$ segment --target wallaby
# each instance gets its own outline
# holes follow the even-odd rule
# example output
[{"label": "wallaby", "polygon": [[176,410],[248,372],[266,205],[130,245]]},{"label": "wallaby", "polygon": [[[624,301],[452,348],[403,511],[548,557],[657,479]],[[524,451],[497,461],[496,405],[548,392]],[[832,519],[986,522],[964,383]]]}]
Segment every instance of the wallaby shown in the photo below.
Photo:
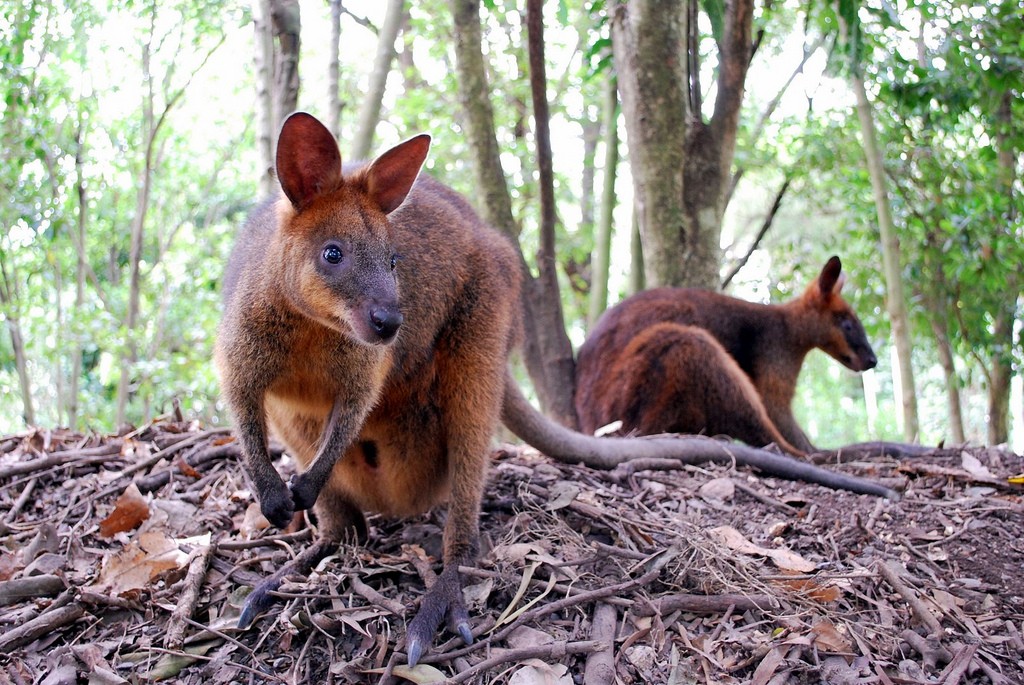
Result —
[{"label": "wallaby", "polygon": [[833,255],[801,296],[779,306],[754,303],[705,290],[686,288],[658,288],[636,294],[609,309],[599,320],[578,353],[575,403],[581,430],[588,433],[619,419],[623,422],[621,431],[645,434],[665,432],[726,434],[757,446],[773,442],[788,452],[798,455],[816,450],[793,417],[791,406],[799,373],[807,353],[818,347],[855,372],[873,368],[877,362],[860,320],[840,294],[845,280],[840,259]]},{"label": "wallaby", "polygon": [[[462,598],[459,564],[473,564],[478,553],[478,519],[488,449],[501,415],[508,355],[518,336],[520,275],[518,255],[510,243],[480,220],[463,197],[420,173],[431,140],[425,134],[409,139],[365,165],[343,169],[337,144],[327,129],[311,115],[296,112],[281,127],[277,152],[277,173],[285,196],[259,206],[248,220],[228,261],[224,281],[225,308],[215,347],[215,362],[261,511],[272,524],[283,529],[297,510],[315,508],[321,538],[292,565],[282,570],[251,595],[239,623],[244,627],[272,601],[270,594],[286,574],[325,555],[350,529],[365,538],[364,510],[400,517],[415,514],[447,499],[443,569],[408,628],[408,663],[415,664],[445,617],[468,644],[472,638]],[[302,470],[286,487],[267,453],[268,426],[284,443]]]}]

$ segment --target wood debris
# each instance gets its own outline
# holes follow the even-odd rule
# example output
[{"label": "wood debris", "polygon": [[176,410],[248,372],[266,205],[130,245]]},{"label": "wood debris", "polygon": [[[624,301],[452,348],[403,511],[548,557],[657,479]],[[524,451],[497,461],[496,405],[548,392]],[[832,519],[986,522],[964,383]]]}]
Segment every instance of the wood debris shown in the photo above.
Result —
[{"label": "wood debris", "polygon": [[[266,529],[238,463],[239,451],[226,429],[210,430],[184,422],[160,421],[117,437],[36,430],[0,439],[0,683],[70,682],[100,673],[104,682],[547,683],[666,683],[1024,683],[1024,487],[1011,479],[1024,470],[1024,457],[987,447],[934,450],[901,461],[878,451],[828,466],[838,472],[880,480],[904,492],[899,502],[756,475],[743,467],[646,465],[603,472],[554,462],[529,449],[505,446],[495,452],[481,520],[484,550],[478,567],[463,569],[476,642],[470,647],[445,632],[414,670],[404,666],[405,621],[439,568],[443,510],[400,522],[371,516],[367,546],[343,545],[307,578],[292,578],[281,587],[282,603],[244,632],[235,625],[245,593],[311,542],[310,529],[286,533]],[[292,465],[285,455],[279,465],[286,474]]]}]

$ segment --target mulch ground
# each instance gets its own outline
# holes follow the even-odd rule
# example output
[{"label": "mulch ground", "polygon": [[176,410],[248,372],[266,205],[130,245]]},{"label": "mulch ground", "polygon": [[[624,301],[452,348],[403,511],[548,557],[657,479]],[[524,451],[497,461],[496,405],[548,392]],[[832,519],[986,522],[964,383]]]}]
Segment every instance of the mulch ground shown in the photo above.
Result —
[{"label": "mulch ground", "polygon": [[41,430],[0,438],[0,683],[36,684],[149,682],[212,683],[313,683],[418,682],[543,684],[680,683],[827,684],[912,683],[1024,683],[1024,490],[1011,479],[1024,471],[1022,456],[986,448],[937,450],[911,460],[870,458],[828,467],[885,482],[905,494],[899,502],[835,491],[725,467],[600,471],[554,462],[528,449],[506,446],[496,451],[483,506],[481,561],[464,575],[476,642],[468,648],[444,630],[416,670],[404,667],[404,626],[439,567],[443,510],[402,522],[371,517],[367,546],[344,545],[309,576],[284,585],[280,605],[245,632],[234,627],[245,593],[309,542],[309,528],[286,534],[266,529],[238,463],[238,450],[226,431],[163,420],[118,437]]}]

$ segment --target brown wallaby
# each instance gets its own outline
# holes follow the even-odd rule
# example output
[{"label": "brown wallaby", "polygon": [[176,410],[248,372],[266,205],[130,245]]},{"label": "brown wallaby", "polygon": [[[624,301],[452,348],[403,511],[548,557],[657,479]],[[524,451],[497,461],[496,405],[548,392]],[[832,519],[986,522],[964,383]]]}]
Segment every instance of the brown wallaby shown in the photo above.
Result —
[{"label": "brown wallaby", "polygon": [[[285,196],[260,206],[249,219],[228,262],[224,282],[225,309],[215,348],[215,361],[262,513],[277,527],[287,526],[296,511],[315,507],[321,538],[297,561],[309,567],[352,529],[365,537],[364,510],[405,517],[448,500],[443,570],[408,629],[408,659],[414,665],[447,614],[451,627],[472,641],[457,567],[474,563],[478,550],[478,515],[490,442],[500,418],[508,355],[518,333],[520,274],[517,254],[509,242],[482,222],[462,197],[419,173],[429,147],[429,137],[422,134],[396,146],[368,164],[343,170],[337,143],[325,127],[309,114],[295,113],[282,125],[277,152],[277,172]],[[286,486],[274,468],[267,450],[268,427],[283,441],[303,471]],[[251,594],[239,623],[244,626],[272,602],[270,593],[294,567],[287,567]]]},{"label": "brown wallaby", "polygon": [[575,404],[583,432],[591,432],[618,419],[623,422],[621,431],[648,434],[665,432],[726,434],[757,446],[773,442],[792,454],[800,454],[816,450],[793,418],[791,406],[799,373],[807,352],[818,347],[855,372],[873,368],[877,361],[859,319],[840,293],[845,279],[838,256],[830,258],[819,275],[800,297],[779,306],[753,303],[706,290],[683,288],[658,288],[636,294],[606,311],[578,352]]}]

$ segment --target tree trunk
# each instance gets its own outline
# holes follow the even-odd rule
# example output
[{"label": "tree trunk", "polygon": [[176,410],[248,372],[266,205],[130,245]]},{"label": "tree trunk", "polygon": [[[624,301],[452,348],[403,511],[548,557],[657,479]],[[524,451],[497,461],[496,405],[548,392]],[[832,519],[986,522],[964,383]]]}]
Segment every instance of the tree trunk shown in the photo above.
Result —
[{"label": "tree trunk", "polygon": [[618,160],[618,138],[617,129],[618,107],[617,85],[614,73],[609,73],[606,84],[604,110],[605,148],[604,172],[600,221],[595,237],[595,247],[592,268],[592,279],[588,315],[588,328],[592,328],[596,321],[607,307],[611,244],[616,200],[615,188]]},{"label": "tree trunk", "polygon": [[725,4],[718,56],[714,113],[707,123],[702,118],[697,0],[688,0],[684,4],[641,0],[617,0],[612,19],[612,43],[626,127],[636,203],[644,246],[645,273],[651,285],[687,285],[715,289],[719,286],[720,239],[726,192],[733,159],[745,81],[753,49],[752,34],[753,0],[734,0]]},{"label": "tree trunk", "polygon": [[[488,222],[518,243],[518,229],[513,217],[509,192],[500,161],[483,53],[478,0],[450,0],[454,23],[454,46],[460,98],[465,116],[465,134],[473,157],[477,181],[477,205]],[[572,398],[573,383],[572,352],[561,316],[560,299],[556,293],[551,297],[530,272],[520,247],[520,267],[524,276],[523,302],[524,320],[524,360],[543,409],[559,421],[575,426]]]},{"label": "tree trunk", "polygon": [[631,295],[640,292],[646,288],[646,279],[644,267],[642,237],[640,232],[638,215],[635,209],[631,214],[631,225],[630,230],[631,234],[630,251],[631,262],[628,285],[628,291]]},{"label": "tree trunk", "polygon": [[340,94],[340,75],[339,71],[340,51],[341,17],[343,9],[342,0],[329,0],[331,15],[331,30],[329,42],[328,85],[328,111],[326,125],[336,141],[340,139],[340,124],[342,105]]},{"label": "tree trunk", "polygon": [[[141,277],[141,264],[145,223],[149,205],[157,127],[154,111],[154,96],[153,79],[150,72],[151,46],[153,28],[151,23],[149,38],[143,46],[142,59],[143,92],[142,125],[144,156],[136,197],[136,204],[130,228],[129,273],[129,293],[125,329],[126,333],[125,350],[121,359],[120,374],[117,388],[115,424],[118,428],[126,421],[131,382],[137,359],[137,344],[135,336],[140,311]],[[156,11],[154,7],[152,21],[156,21]]]},{"label": "tree trunk", "polygon": [[882,156],[878,147],[873,114],[862,77],[856,73],[851,79],[857,102],[857,111],[861,127],[863,144],[877,212],[882,251],[882,259],[886,285],[886,308],[890,319],[899,369],[904,439],[911,442],[917,439],[919,431],[915,383],[911,360],[912,347],[901,274],[899,241],[893,225]]},{"label": "tree trunk", "polygon": [[274,127],[275,133],[285,118],[296,110],[300,85],[299,65],[301,22],[299,0],[270,0],[271,14],[274,35],[277,40],[278,49],[275,54],[274,65]]},{"label": "tree trunk", "polygon": [[934,304],[929,307],[930,311],[928,318],[935,338],[938,357],[943,373],[946,392],[949,421],[949,426],[952,441],[957,444],[963,444],[965,439],[958,380],[952,348],[949,338],[946,324],[944,307]]},{"label": "tree trunk", "polygon": [[271,21],[271,0],[253,0],[252,6],[254,30],[254,56],[256,95],[256,140],[259,169],[259,194],[261,198],[272,196],[276,189],[275,164],[274,151],[276,146],[277,124],[274,114],[273,97],[274,86],[273,71],[273,31]]},{"label": "tree trunk", "polygon": [[[84,118],[80,115],[76,135],[76,145],[75,164],[76,178],[75,185],[77,198],[76,233],[77,262],[76,269],[75,311],[80,313],[85,304],[85,288],[87,269],[85,242],[88,208],[88,197],[83,173],[84,143]],[[68,424],[71,429],[77,428],[78,418],[80,383],[82,372],[82,345],[77,331],[70,349],[71,367],[71,375],[68,393],[67,414]]]},{"label": "tree trunk", "polygon": [[615,67],[626,125],[627,142],[637,215],[643,241],[645,273],[652,285],[669,285],[685,282],[680,255],[685,239],[683,195],[687,96],[685,78],[679,47],[685,37],[685,18],[672,3],[659,3],[652,0],[630,0],[616,2],[612,19],[612,42]]},{"label": "tree trunk", "polygon": [[540,340],[545,368],[545,378],[555,378],[555,383],[547,386],[549,413],[565,425],[575,427],[577,423],[574,401],[575,360],[571,344],[566,333],[559,289],[555,243],[556,213],[554,186],[553,159],[550,136],[550,114],[546,91],[547,84],[544,51],[543,12],[543,0],[527,0],[527,27],[530,81],[533,106],[541,208],[540,245],[536,258],[539,274],[530,286],[534,300],[533,313],[542,315],[541,321],[554,327],[550,332],[559,334],[542,336]]},{"label": "tree trunk", "polygon": [[[1006,300],[1001,306],[993,324],[993,334],[994,350],[991,356],[991,368],[988,392],[988,442],[992,445],[1006,443],[1009,437],[1009,409],[1012,372],[1013,328],[1016,317],[1021,283],[1018,270],[1009,278],[1004,290],[1007,294]],[[1016,222],[1019,209],[1014,196],[1014,186],[1016,181],[1017,153],[1013,146],[1014,122],[1011,109],[1012,93],[1008,90],[1003,93],[996,114],[996,133],[997,159],[1001,189],[1005,197],[1007,210],[1003,221],[999,222],[1001,232],[1006,233]]]},{"label": "tree trunk", "polygon": [[366,159],[369,155],[375,129],[379,121],[387,79],[391,69],[391,65],[396,55],[396,42],[404,14],[404,0],[388,0],[385,19],[379,33],[377,50],[372,71],[369,77],[369,84],[358,114],[356,131],[353,138],[351,152],[353,159]]},{"label": "tree trunk", "polygon": [[34,426],[36,421],[25,347],[20,325],[20,318],[16,312],[18,296],[14,278],[13,265],[9,268],[3,261],[4,253],[0,250],[0,300],[10,337],[21,394],[23,407],[22,416],[27,425]]}]

